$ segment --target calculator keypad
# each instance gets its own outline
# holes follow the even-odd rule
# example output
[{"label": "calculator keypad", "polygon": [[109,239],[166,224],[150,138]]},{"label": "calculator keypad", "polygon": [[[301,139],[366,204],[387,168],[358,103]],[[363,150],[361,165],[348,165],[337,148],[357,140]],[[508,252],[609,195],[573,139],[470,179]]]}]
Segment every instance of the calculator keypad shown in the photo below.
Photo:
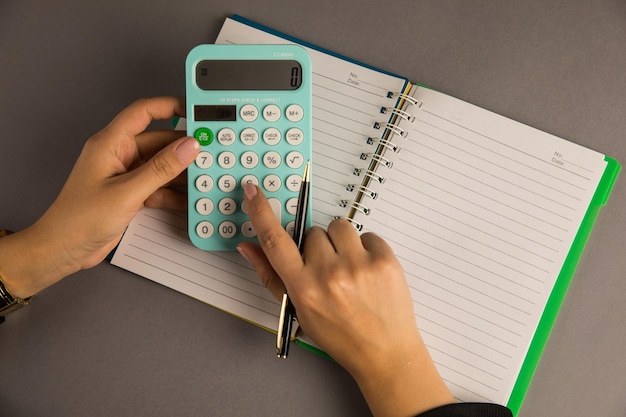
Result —
[{"label": "calculator keypad", "polygon": [[[215,249],[232,248],[241,240],[255,238],[256,234],[245,209],[243,198],[243,186],[247,183],[253,183],[261,187],[268,198],[272,209],[285,228],[292,228],[295,214],[303,167],[310,156],[310,138],[305,137],[305,127],[298,124],[306,117],[303,107],[297,104],[290,103],[284,107],[276,104],[266,105],[260,108],[252,104],[238,106],[239,122],[207,122],[196,127],[192,133],[200,141],[202,148],[193,165],[189,168],[190,178],[195,178],[195,187],[190,192],[190,202],[194,207],[194,215],[189,219],[196,218],[195,235],[202,240],[222,239],[222,244],[206,245]],[[233,242],[228,245],[224,240]]]}]

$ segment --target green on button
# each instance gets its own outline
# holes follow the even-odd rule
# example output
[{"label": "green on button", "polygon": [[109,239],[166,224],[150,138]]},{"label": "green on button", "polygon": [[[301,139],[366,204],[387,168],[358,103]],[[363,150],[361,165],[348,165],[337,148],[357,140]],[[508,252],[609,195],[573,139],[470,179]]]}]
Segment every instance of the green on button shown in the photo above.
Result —
[{"label": "green on button", "polygon": [[202,127],[197,129],[194,134],[194,137],[199,141],[200,145],[205,146],[210,145],[213,140],[214,136],[212,131],[208,128],[206,128]]}]

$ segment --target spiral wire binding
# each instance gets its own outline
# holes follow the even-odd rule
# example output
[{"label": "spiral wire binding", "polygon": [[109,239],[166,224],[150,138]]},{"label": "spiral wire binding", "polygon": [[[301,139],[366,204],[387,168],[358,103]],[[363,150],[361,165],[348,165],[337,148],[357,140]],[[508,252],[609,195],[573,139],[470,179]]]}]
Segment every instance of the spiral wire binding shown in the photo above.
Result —
[{"label": "spiral wire binding", "polygon": [[378,197],[378,193],[367,187],[363,185],[362,184],[359,188],[359,191],[367,195],[371,198],[373,199],[377,199]]},{"label": "spiral wire binding", "polygon": [[351,208],[362,212],[363,214],[368,215],[369,215],[370,211],[370,209],[364,205],[359,202],[355,201],[354,201],[351,206]]},{"label": "spiral wire binding", "polygon": [[384,146],[391,151],[395,153],[399,152],[401,148],[397,145],[390,141],[386,139],[376,139],[369,137],[368,136],[367,143],[372,145],[377,143],[381,145],[382,146]]},{"label": "spiral wire binding", "polygon": [[354,176],[359,176],[362,174],[366,177],[367,177],[371,180],[377,181],[377,182],[382,184],[385,183],[386,179],[387,178],[375,172],[373,172],[369,170],[364,170],[359,168],[355,168],[353,172]]},{"label": "spiral wire binding", "polygon": [[382,106],[380,110],[381,113],[384,114],[390,113],[398,116],[412,123],[415,119],[415,116],[414,116],[407,112],[401,109],[395,108],[395,107],[390,109],[386,107]]},{"label": "spiral wire binding", "polygon": [[406,137],[409,133],[403,130],[397,125],[392,123],[386,122],[385,123],[375,122],[373,126],[376,129],[382,129],[391,131],[396,134],[402,137]]},{"label": "spiral wire binding", "polygon": [[417,99],[404,93],[398,92],[393,92],[389,91],[387,94],[387,98],[398,98],[411,104],[419,108],[421,108],[421,107],[423,103]]},{"label": "spiral wire binding", "polygon": [[361,202],[346,200],[344,199],[340,201],[339,206],[342,207],[348,207],[349,205],[350,209],[352,209],[360,211],[366,215],[368,215],[370,211],[370,209],[366,206],[360,203]]},{"label": "spiral wire binding", "polygon": [[388,168],[390,168],[393,166],[393,162],[381,155],[377,153],[363,153],[360,155],[360,159],[365,160],[371,158],[372,160],[382,164]]},{"label": "spiral wire binding", "polygon": [[[366,215],[370,215],[370,208],[363,202],[366,197],[373,199],[378,198],[378,193],[371,188],[370,184],[375,183],[384,184],[387,178],[377,172],[379,167],[392,168],[393,162],[384,156],[387,150],[397,154],[401,148],[390,140],[394,134],[402,138],[406,138],[409,133],[398,126],[399,121],[404,120],[413,123],[415,119],[414,115],[400,108],[404,102],[421,109],[422,102],[402,92],[388,92],[386,97],[399,99],[398,106],[391,108],[383,106],[379,111],[383,114],[391,114],[389,122],[375,122],[372,128],[383,131],[379,139],[368,137],[366,140],[368,144],[376,146],[374,152],[369,153],[363,152],[360,156],[361,160],[371,160],[367,168],[354,168],[353,173],[356,176],[364,175],[361,184],[347,184],[346,189],[351,192],[357,190],[353,200],[340,200],[339,205],[350,209],[347,217],[343,217],[350,221],[359,232],[363,229],[363,225],[352,219],[357,211]],[[335,216],[336,219],[343,216]]]}]

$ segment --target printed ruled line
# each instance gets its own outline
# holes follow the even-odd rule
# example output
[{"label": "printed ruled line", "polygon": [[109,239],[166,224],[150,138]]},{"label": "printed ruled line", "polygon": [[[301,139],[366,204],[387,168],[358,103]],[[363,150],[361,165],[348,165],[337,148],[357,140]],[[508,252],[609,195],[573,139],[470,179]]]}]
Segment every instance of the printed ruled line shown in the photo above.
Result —
[{"label": "printed ruled line", "polygon": [[[166,273],[179,279],[210,291],[223,297],[247,306],[255,310],[277,317],[276,311],[268,311],[263,309],[256,305],[252,305],[244,302],[225,293],[220,292],[199,283],[193,280],[191,280],[181,275],[147,262],[139,258],[126,253],[125,252],[124,256],[137,262]],[[254,296],[256,294],[252,294],[241,289],[225,283],[205,274],[201,274],[204,276],[236,289],[242,292],[245,292]],[[199,272],[187,267],[184,267],[188,270],[199,273]],[[267,302],[269,300],[260,299]],[[140,248],[134,247],[137,249],[142,249]],[[149,252],[142,250],[142,252]],[[173,262],[167,260],[171,263]]]},{"label": "printed ruled line", "polygon": [[[510,149],[531,158],[539,161],[543,164],[546,164],[554,168],[559,169],[570,174],[584,179],[590,182],[590,179],[572,171],[568,170],[563,167],[552,164],[532,154],[523,151],[512,146],[461,125],[440,115],[427,110],[427,109],[422,108],[423,112],[427,113],[435,117],[445,121],[467,131],[471,132],[488,140]],[[585,189],[572,183],[566,182],[572,186],[583,190]],[[548,174],[533,167],[528,166],[528,168],[534,169],[546,175]],[[515,161],[515,160],[503,155],[497,154],[508,159]],[[448,133],[452,135],[458,136],[450,132],[446,131]],[[441,127],[437,127],[444,131]]]},{"label": "printed ruled line", "polygon": [[[414,177],[413,181],[422,183],[430,186],[434,188],[440,193],[449,195],[453,197],[478,208],[484,211],[495,215],[503,219],[544,236],[554,241],[561,243],[564,241],[540,229],[532,227],[525,223],[504,215],[500,212],[487,207],[462,197],[427,181],[419,177]],[[420,169],[428,174],[437,175],[418,166],[414,166],[415,169]],[[421,191],[413,186],[407,184],[406,187],[414,191]],[[555,249],[540,243],[541,242],[535,242],[549,249],[556,251]],[[403,171],[399,170],[397,171],[401,172]],[[404,172],[405,174],[409,173]]]},{"label": "printed ruled line", "polygon": [[[510,323],[525,327],[528,325],[523,322],[505,314],[501,311],[488,307],[484,303],[480,303],[476,300],[466,297],[451,289],[426,278],[421,275],[415,275],[411,274],[411,276],[418,278],[422,283],[426,283],[433,287],[441,290],[449,295],[452,295],[477,307],[481,310],[484,310],[499,317],[504,319]],[[483,292],[474,290],[475,293],[494,301],[500,301],[500,304],[508,308],[517,310],[529,316],[531,315],[527,312],[519,310],[517,307],[511,306],[499,300],[497,300]],[[421,295],[422,293],[439,300],[441,298],[434,296],[423,288],[410,285],[408,286]],[[440,300],[446,304],[450,304],[450,302],[444,300]],[[443,275],[435,273],[435,274],[443,278]],[[462,309],[463,311],[467,311],[467,309]],[[458,308],[455,304],[453,307]],[[455,282],[454,280],[450,280],[451,282]]]},{"label": "printed ruled line", "polygon": [[[452,386],[457,388],[453,391],[458,393],[459,390],[465,391],[466,395],[472,397],[472,401],[475,401],[491,403],[497,402],[493,398],[482,395],[475,392],[471,390],[467,387],[459,384],[459,382],[444,378],[442,378],[448,387],[452,390]],[[467,401],[467,397],[463,398],[459,396],[455,395],[454,397],[457,402],[463,402]],[[500,392],[500,390],[497,391]]]},{"label": "printed ruled line", "polygon": [[414,242],[418,242],[439,252],[449,258],[456,259],[463,263],[485,272],[493,276],[509,282],[535,294],[540,294],[540,291],[528,286],[508,277],[498,273],[467,259],[462,258],[462,257],[431,244],[429,241],[418,238],[414,235],[409,235],[403,230],[391,227],[388,223],[384,226],[389,230],[395,231],[399,235],[405,236],[412,239]]},{"label": "printed ruled line", "polygon": [[[492,346],[485,343],[483,339],[477,339],[470,337],[465,334],[461,333],[457,330],[443,325],[442,323],[436,322],[424,316],[417,314],[415,316],[419,318],[418,323],[423,322],[428,322],[434,325],[439,329],[443,329],[464,340],[475,344],[481,347],[486,351],[490,351],[500,356],[510,360],[514,358],[505,352],[497,349]],[[432,333],[432,332],[422,326],[420,327],[420,331],[430,336],[438,339],[453,346],[459,347],[462,350],[480,357],[482,356],[470,350],[466,347],[455,344],[440,335]]]},{"label": "printed ruled line", "polygon": [[[443,224],[437,222],[420,214],[415,210],[415,206],[422,206],[420,202],[406,196],[393,192],[397,197],[407,201],[406,206],[399,206],[395,208],[407,214],[406,218],[420,218],[426,222],[448,231],[456,235],[466,239],[472,241],[481,246],[499,253],[509,258],[527,265],[542,272],[549,273],[550,271],[541,267],[534,262],[525,260],[509,252],[482,242],[477,237],[473,237],[462,233],[457,230]],[[461,225],[465,226],[466,224],[436,211],[433,209],[430,210],[439,214],[447,219],[449,219]],[[469,226],[481,234],[489,236],[489,234],[485,233],[482,230]],[[495,239],[509,245],[508,241],[495,236]],[[380,209],[378,210],[390,216],[395,215]],[[527,250],[526,252],[536,257],[540,257]],[[431,234],[446,241],[443,237]],[[405,207],[412,207],[411,212]],[[517,247],[514,244],[509,246]],[[552,264],[555,261],[549,260]],[[450,242],[458,246],[455,242]],[[419,230],[427,231],[422,229]],[[542,258],[547,260],[547,258]]]},{"label": "printed ruled line", "polygon": [[[473,153],[468,149],[460,146],[456,146],[440,137],[436,137],[428,134],[414,127],[415,131],[430,138],[482,161],[487,164],[501,169],[521,178],[558,193],[578,201],[582,200],[578,197],[562,190],[539,181],[521,173],[499,164],[490,159],[485,158]],[[425,124],[457,138],[467,142],[475,146],[480,146],[464,138],[446,131],[435,125],[429,123],[421,119],[416,122]],[[540,171],[535,168],[523,165],[528,168],[532,168],[536,171],[570,185],[570,184],[560,178],[551,175],[543,171]],[[495,153],[495,152],[487,148],[481,147],[483,149]],[[512,161],[517,162],[521,165],[521,163],[510,158],[506,158]],[[504,156],[497,154],[499,158]]]},{"label": "printed ruled line", "polygon": [[[333,184],[341,188],[345,187],[345,183],[343,182],[338,181],[331,176],[330,177],[323,174],[325,174],[326,173],[318,174],[316,173],[315,179],[316,183],[321,183],[325,181],[328,183]],[[317,186],[313,186],[314,191],[315,190],[319,190],[324,192],[328,192],[330,191],[322,187],[320,187],[316,185]],[[339,196],[339,194],[335,193],[333,193],[334,195]],[[320,166],[316,166],[317,169]]]},{"label": "printed ruled line", "polygon": [[[394,246],[404,248],[414,254],[418,254],[437,263],[462,275],[480,282],[522,301],[535,306],[535,302],[523,297],[517,293],[508,290],[497,285],[493,282],[482,279],[476,276],[452,266],[438,258],[433,257],[418,251],[413,247],[409,247],[399,242],[398,240],[391,237],[387,237],[388,241],[393,242]],[[379,222],[371,221],[384,228],[380,230],[393,230],[398,235],[408,237],[413,241],[417,241],[442,253],[447,255],[446,252],[438,248],[432,246],[427,242],[420,241],[413,236],[409,235],[398,229],[392,228],[387,224],[383,224]],[[526,289],[526,287],[514,281],[505,278],[505,280],[511,282],[520,287]],[[472,266],[472,264],[460,258],[459,260]],[[478,266],[478,269],[485,270],[484,268]],[[536,293],[538,292],[529,289],[529,291]],[[387,236],[391,236],[391,234],[386,234]],[[403,258],[401,256],[397,255],[399,258]]]},{"label": "printed ruled line", "polygon": [[588,172],[589,173],[593,173],[594,171],[586,167],[579,164],[575,163],[563,158],[560,158],[567,164],[572,165],[580,169]]},{"label": "printed ruled line", "polygon": [[[312,95],[313,97],[323,101],[341,106],[342,108],[351,110],[362,114],[367,117],[371,117],[373,113],[374,114],[379,111],[379,107],[375,105],[368,101],[360,99],[356,97],[343,94],[336,91],[332,89],[318,84],[314,84],[316,88],[315,89],[315,94]],[[316,93],[321,90],[324,90],[341,95],[342,99],[344,97],[349,98],[353,101],[361,102],[367,105],[370,109],[367,111],[360,109],[355,106],[347,104],[346,100],[340,101],[330,100],[330,99]]]},{"label": "printed ruled line", "polygon": [[[203,258],[190,255],[192,252],[185,252],[173,249],[172,247],[159,242],[137,232],[134,236],[140,239],[142,239],[156,246],[159,246],[171,253],[175,253],[183,256],[186,258],[203,263],[210,266],[214,266],[214,264],[206,262]],[[137,225],[144,229],[161,235],[169,239],[175,240],[182,243],[189,248],[195,250],[195,248],[188,239],[182,239],[177,236],[169,234],[157,229],[155,229],[147,225],[141,223]],[[213,257],[218,258],[233,265],[246,269],[252,272],[255,270],[252,267],[244,265],[234,261],[230,258],[219,254],[224,253],[229,253],[227,252],[221,252],[217,251],[212,253]],[[252,283],[261,287],[263,286],[255,280],[250,280],[240,275],[236,276],[243,278]]]},{"label": "printed ruled line", "polygon": [[[416,263],[408,259],[399,257],[402,261],[422,269],[439,278],[444,279],[449,282],[462,287],[466,290],[489,300],[489,303],[498,304],[510,310],[514,310],[529,317],[531,313],[516,306],[493,297],[482,291],[479,291],[463,282],[459,281]],[[406,272],[406,274],[443,291],[460,299],[470,303],[482,309],[490,312],[522,326],[526,326],[527,324],[508,315],[501,311],[487,306],[487,303],[482,303],[477,300],[470,298],[452,290],[450,287],[441,285],[439,282],[432,280],[423,275],[417,275],[412,273]],[[415,286],[409,282],[409,288],[414,290],[419,293],[426,292],[423,288]]]},{"label": "printed ruled line", "polygon": [[[473,317],[491,326],[496,327],[521,339],[522,334],[512,330],[510,327],[506,327],[493,321],[479,315],[470,310],[465,309],[451,303],[446,300],[424,291],[420,291],[421,295],[434,299],[440,303],[459,311],[462,315]],[[419,298],[419,302],[418,304],[451,319],[456,320],[460,323],[479,331],[513,347],[518,347],[505,339],[503,339],[495,336],[491,333],[482,329],[482,327],[476,327],[458,319],[457,316],[446,313],[426,303],[423,298]]]},{"label": "printed ruled line", "polygon": [[[349,129],[344,125],[336,124],[328,122],[328,120],[326,119],[322,119],[317,117],[313,117],[313,120],[318,120],[327,124],[335,127],[341,130],[350,132],[358,135],[362,135],[364,133],[362,132],[351,129]],[[348,120],[359,124],[366,127],[370,127],[371,126],[369,122],[369,120],[366,122],[356,119],[350,119],[346,117]],[[333,115],[337,114],[329,112],[325,110],[323,110]]]},{"label": "printed ruled line", "polygon": [[379,96],[380,97],[384,96],[386,98],[387,93],[389,92],[387,88],[382,87],[377,84],[372,83],[362,78],[358,78],[358,82],[375,88],[379,90],[380,91]]},{"label": "printed ruled line", "polygon": [[[421,190],[409,185],[406,185],[407,188],[414,192],[418,193],[468,216],[484,222],[510,234],[523,239],[533,244],[541,246],[544,248],[553,252],[558,252],[558,250],[545,244],[545,243],[532,239],[529,237],[521,234],[510,229],[467,211],[449,203]],[[422,180],[417,180],[432,187],[441,191],[445,191],[430,183]],[[432,211],[446,217],[445,214],[430,207],[426,207]],[[506,217],[502,216],[497,212],[490,211],[493,213],[508,220]],[[457,196],[451,193],[447,193],[455,197]],[[537,231],[534,228],[530,230]],[[481,205],[477,207],[483,208]],[[556,240],[553,236],[549,236]],[[400,169],[398,172],[402,172]]]},{"label": "printed ruled line", "polygon": [[[313,71],[313,75],[326,79],[345,87],[352,89],[374,96],[378,98],[383,98],[387,91],[386,89],[377,85],[369,83],[364,82],[359,78],[360,83],[369,86],[376,88],[380,92],[376,92],[369,90],[361,88],[358,86],[344,82],[315,71]],[[317,82],[313,81],[314,88],[320,86]],[[383,91],[382,95],[380,91]]]},{"label": "printed ruled line", "polygon": [[[416,141],[417,145],[427,149],[445,158],[452,160],[456,164],[465,165],[465,166],[482,173],[494,179],[505,183],[509,185],[541,198],[551,203],[556,204],[572,211],[576,211],[576,208],[568,205],[563,202],[550,198],[535,191],[522,186],[514,182],[506,180],[476,166],[468,163],[460,159],[447,155],[432,147],[428,146],[422,141]],[[491,188],[515,198],[518,197],[514,194],[509,193],[489,184],[474,179],[474,180]],[[517,173],[509,169],[501,168],[511,174],[517,175]],[[418,132],[423,135],[430,137],[436,140],[438,139],[423,132]],[[551,213],[562,217],[569,221],[572,221],[558,213],[551,212]],[[441,166],[448,167],[447,165],[428,159]],[[581,200],[568,194],[562,193],[565,195],[579,201]],[[543,207],[537,204],[532,204],[539,208]],[[537,184],[541,184],[537,181],[533,181]],[[454,172],[458,172],[457,171],[450,169]]]},{"label": "printed ruled line", "polygon": [[[468,223],[462,222],[453,217],[448,215],[422,203],[416,199],[410,199],[411,203],[416,207],[418,206],[455,223],[473,230],[488,237],[501,242],[542,260],[553,264],[554,260],[543,255],[532,251],[494,234],[486,232],[483,228],[479,228]],[[498,226],[472,214],[459,209],[456,207],[435,199],[436,201],[465,214],[483,221],[494,226],[503,231],[506,231],[514,235],[525,239],[533,243],[537,243],[523,236],[504,228]],[[437,223],[426,217],[419,215],[417,210],[412,213],[413,216],[416,216],[443,228],[450,230],[452,230],[440,223]],[[419,194],[432,198],[432,197],[426,194],[419,192]],[[515,259],[521,260],[520,259],[508,254]]]},{"label": "printed ruled line", "polygon": [[[219,270],[232,277],[236,277],[251,284],[256,287],[263,288],[263,287],[258,280],[232,272],[232,270],[216,266],[215,263],[209,262],[202,258],[196,257],[187,252],[183,252],[176,250],[171,247],[140,234],[135,234],[134,236],[147,242],[154,246],[158,246],[166,250],[171,253],[175,253],[184,257],[214,268]],[[249,271],[254,276],[254,270],[252,267],[243,265],[232,260],[224,256],[220,256],[218,252],[214,252],[213,256],[239,268],[242,268]],[[131,244],[128,246],[132,246],[149,254],[156,256],[169,262],[176,264],[205,276],[208,276],[202,272],[193,270],[185,265],[174,262],[169,257],[165,258],[144,248]],[[274,300],[270,295],[265,298],[261,297],[257,294],[256,296],[268,300]],[[187,242],[185,242],[187,247],[193,248],[193,246]],[[180,241],[180,240],[168,235],[164,235],[167,237]],[[223,281],[212,278],[218,281],[230,285],[224,281]],[[149,228],[144,226],[145,229],[154,230]]]},{"label": "printed ruled line", "polygon": [[[562,231],[567,231],[567,229],[556,225],[542,218],[535,215],[532,215],[508,203],[495,199],[491,196],[480,192],[477,189],[465,188],[474,194],[501,205],[524,216],[532,218],[551,227],[558,229]],[[543,208],[513,195],[500,190],[496,190],[511,197],[549,213],[565,220],[571,222],[571,219],[566,218],[559,214],[547,210]],[[408,151],[405,153],[411,153],[419,158],[433,162],[442,168],[460,175],[465,175],[461,173],[443,165],[437,163],[421,155]],[[438,175],[438,174],[418,164],[414,167],[432,175]],[[459,186],[459,184],[443,176],[439,175],[440,180]],[[485,186],[489,188],[493,188],[489,184],[483,183],[471,177],[467,177],[468,179]],[[409,160],[403,158],[404,162]]]},{"label": "printed ruled line", "polygon": [[[467,360],[460,359],[458,356],[454,355],[447,351],[433,346],[432,344],[427,345],[429,350],[438,352],[458,361],[467,365],[479,371],[498,379],[502,380],[502,378],[499,374],[487,372],[483,368],[476,365],[474,363]],[[443,341],[456,349],[463,352],[468,353],[479,360],[489,363],[505,371],[509,368],[501,363],[495,361],[488,357],[480,355],[478,353],[465,349],[464,347],[457,344],[454,344],[435,336],[430,333],[433,336],[438,339]]]},{"label": "printed ruled line", "polygon": [[[413,223],[412,227],[441,240],[465,250],[487,260],[502,266],[512,271],[525,276],[539,283],[544,284],[545,282],[541,279],[515,268],[508,264],[498,261],[494,259],[458,243],[433,233],[426,229],[417,226]],[[549,273],[550,271],[544,269],[530,262],[518,258],[506,252],[485,244],[471,237],[461,234],[454,230],[438,224],[415,213],[410,213],[415,217],[419,217],[430,223],[440,226],[440,227],[487,248],[500,253],[510,258],[523,263],[533,268],[545,273]],[[379,211],[391,217],[393,214],[380,209]],[[407,213],[411,212],[401,207],[397,208]]]},{"label": "printed ruled line", "polygon": [[478,384],[494,392],[498,392],[498,388],[496,388],[492,386],[487,384],[483,381],[461,372],[457,369],[454,369],[450,367],[439,362],[435,362],[440,368],[444,368],[451,372],[461,376]]},{"label": "printed ruled line", "polygon": [[[343,154],[348,155],[349,159],[354,159],[359,156],[351,152],[347,151],[345,147],[339,146],[343,143],[346,143],[352,145],[352,147],[357,148],[365,144],[364,134],[361,132],[350,131],[351,133],[355,133],[354,137],[358,138],[359,142],[355,142],[354,140],[347,140],[345,136],[333,130],[329,131],[322,128],[318,126],[317,128],[313,130],[321,133],[325,135],[336,139],[332,145],[328,143],[320,143],[320,145],[323,144],[330,148],[337,150],[339,154]],[[320,119],[323,122],[331,126],[335,127],[339,127],[331,124]],[[340,160],[345,164],[346,164],[346,160]],[[346,129],[340,128],[339,130],[348,130]]]}]

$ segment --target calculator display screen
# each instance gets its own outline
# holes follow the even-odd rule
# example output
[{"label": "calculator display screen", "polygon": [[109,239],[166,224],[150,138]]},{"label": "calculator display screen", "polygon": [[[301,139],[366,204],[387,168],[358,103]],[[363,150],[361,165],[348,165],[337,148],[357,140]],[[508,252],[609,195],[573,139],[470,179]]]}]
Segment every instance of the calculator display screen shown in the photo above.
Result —
[{"label": "calculator display screen", "polygon": [[202,60],[196,66],[196,82],[199,88],[206,90],[231,90],[240,91],[247,90],[251,91],[270,90],[296,90],[302,85],[302,67],[296,60]]},{"label": "calculator display screen", "polygon": [[194,121],[236,121],[236,106],[232,105],[194,105]]}]

